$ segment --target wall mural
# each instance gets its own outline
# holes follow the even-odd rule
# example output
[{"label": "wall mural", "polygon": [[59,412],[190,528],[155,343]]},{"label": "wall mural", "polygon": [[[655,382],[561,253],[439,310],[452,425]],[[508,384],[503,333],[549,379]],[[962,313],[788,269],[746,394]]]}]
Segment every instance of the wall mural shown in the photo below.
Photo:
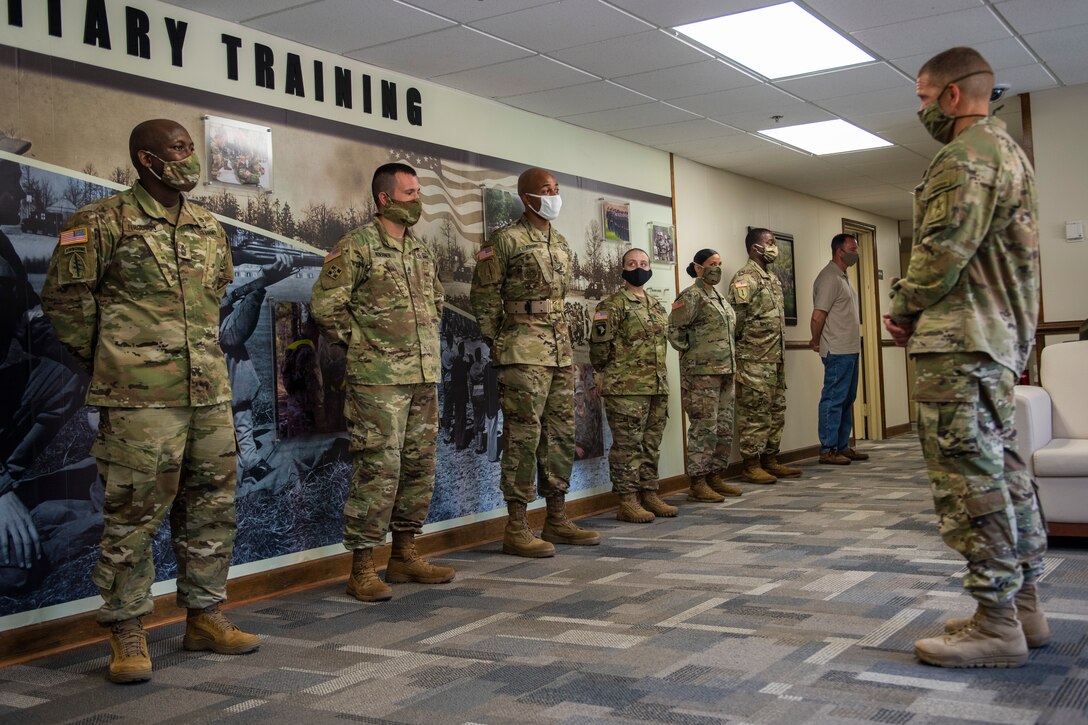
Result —
[{"label": "wall mural", "polygon": [[[237,269],[221,307],[221,337],[232,381],[239,446],[238,530],[233,564],[247,563],[339,543],[350,468],[342,415],[344,355],[318,337],[308,311],[310,291],[325,254],[342,234],[372,217],[368,175],[382,162],[403,161],[419,172],[425,214],[415,230],[436,251],[446,296],[441,333],[443,374],[439,388],[441,419],[436,487],[428,523],[478,519],[505,506],[498,488],[502,427],[494,372],[467,299],[476,250],[496,221],[517,217],[516,178],[522,166],[456,151],[350,127],[350,139],[326,137],[331,152],[291,156],[281,151],[314,143],[312,128],[297,118],[298,125],[273,126],[278,170],[275,194],[244,186],[202,185],[191,197],[220,216],[230,240]],[[0,475],[5,476],[6,505],[0,507],[0,535],[9,536],[16,522],[30,520],[42,541],[42,558],[0,566],[0,616],[98,595],[89,579],[101,530],[102,485],[88,451],[97,429],[98,410],[82,405],[87,378],[58,343],[37,298],[59,229],[76,209],[134,181],[134,173],[125,166],[127,132],[115,120],[93,148],[60,143],[67,117],[49,110],[82,91],[78,81],[49,74],[54,103],[34,107],[49,118],[0,115],[0,261],[0,318],[0,382],[3,422],[0,432]],[[610,442],[587,350],[590,316],[597,301],[618,287],[619,261],[628,244],[608,240],[600,207],[601,184],[560,174],[565,210],[556,225],[572,245],[574,278],[566,305],[576,352],[576,460],[571,492],[608,488],[606,452]],[[178,109],[177,89],[143,79],[143,88],[101,86],[99,102],[130,109],[135,121],[164,115],[157,93],[170,95],[171,115],[200,140],[206,110],[239,116],[236,106],[215,110],[212,96]],[[175,567],[166,524],[154,544],[158,581],[173,579]],[[0,81],[43,86],[32,68],[15,69],[0,62]],[[667,213],[667,201],[655,196],[655,216]],[[51,137],[38,140],[31,129],[52,127]],[[29,150],[50,161],[54,166],[30,159]]]}]

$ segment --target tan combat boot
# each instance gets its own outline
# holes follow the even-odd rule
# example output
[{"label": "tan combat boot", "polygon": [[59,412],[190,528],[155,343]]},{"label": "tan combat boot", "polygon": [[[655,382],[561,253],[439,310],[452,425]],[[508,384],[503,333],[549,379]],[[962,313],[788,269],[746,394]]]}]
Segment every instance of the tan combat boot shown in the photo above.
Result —
[{"label": "tan combat boot", "polygon": [[112,624],[109,642],[111,650],[108,662],[108,679],[115,683],[130,683],[151,680],[152,666],[146,640],[146,633],[139,618],[133,618]]},{"label": "tan combat boot", "polygon": [[392,596],[392,590],[377,576],[373,560],[373,548],[368,548],[353,550],[351,573],[347,586],[347,593],[362,602],[388,601]]},{"label": "tan combat boot", "polygon": [[565,498],[563,494],[546,497],[547,514],[541,538],[552,543],[585,546],[595,546],[600,544],[600,533],[580,528],[568,518],[565,509]]},{"label": "tan combat boot", "polygon": [[258,649],[260,645],[260,636],[244,633],[227,619],[217,604],[201,609],[189,609],[186,624],[186,631],[182,643],[184,650],[195,651],[209,650],[219,654],[234,655],[249,653]]},{"label": "tan combat boot", "polygon": [[1028,660],[1028,648],[1021,625],[1017,619],[1015,606],[1011,602],[1003,605],[984,605],[980,603],[978,611],[970,624],[954,632],[937,637],[915,641],[915,656],[923,662],[937,666],[953,668],[969,668],[978,667],[1009,668],[1023,666]]},{"label": "tan combat boot", "polygon": [[749,457],[744,459],[742,474],[742,479],[748,482],[758,484],[773,484],[777,482],[777,478],[762,468],[758,457]]},{"label": "tan combat boot", "polygon": [[710,503],[718,503],[724,501],[725,497],[713,490],[707,483],[707,476],[703,475],[690,477],[690,487],[688,496],[688,500],[693,502]]},{"label": "tan combat boot", "polygon": [[722,496],[733,497],[738,497],[743,494],[743,490],[735,484],[728,482],[725,471],[721,470],[714,472],[707,477],[707,485],[714,491]]},{"label": "tan combat boot", "polygon": [[779,462],[777,458],[777,454],[763,454],[760,459],[762,469],[774,476],[778,478],[798,477],[802,475],[802,470],[784,465]]},{"label": "tan combat boot", "polygon": [[528,526],[526,504],[513,501],[507,501],[508,519],[504,533],[502,551],[506,554],[530,558],[541,558],[554,556],[555,550],[553,544],[536,537]]},{"label": "tan combat boot", "polygon": [[387,566],[385,577],[386,583],[400,583],[413,582],[427,584],[445,583],[453,580],[455,576],[454,568],[432,565],[419,556],[415,548],[414,533],[394,531],[390,558]]},{"label": "tan combat boot", "polygon": [[[1038,598],[1037,583],[1025,581],[1014,599],[1017,617],[1021,624],[1027,644],[1029,648],[1037,648],[1045,646],[1051,641],[1052,635]],[[944,631],[950,634],[970,625],[980,616],[977,608],[975,614],[969,617],[951,619],[944,623]]]},{"label": "tan combat boot", "polygon": [[649,523],[653,521],[655,517],[654,513],[642,507],[638,492],[619,494],[620,506],[617,513],[617,520],[635,523]]},{"label": "tan combat boot", "polygon": [[641,490],[640,495],[641,501],[643,508],[657,516],[662,517],[676,517],[679,511],[678,507],[670,505],[660,498],[658,492],[654,490]]}]

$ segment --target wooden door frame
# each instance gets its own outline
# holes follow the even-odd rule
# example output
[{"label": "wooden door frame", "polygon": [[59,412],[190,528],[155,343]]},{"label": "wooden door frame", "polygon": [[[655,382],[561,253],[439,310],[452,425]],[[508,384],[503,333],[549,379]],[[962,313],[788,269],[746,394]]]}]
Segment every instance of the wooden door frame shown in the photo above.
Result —
[{"label": "wooden door frame", "polygon": [[[865,345],[861,352],[860,365],[864,366],[866,357],[876,363],[870,369],[866,381],[866,392],[874,395],[865,395],[869,405],[869,427],[868,434],[874,439],[886,439],[888,435],[886,419],[882,345],[882,336],[880,332],[880,314],[878,274],[879,270],[877,235],[876,225],[842,217],[842,233],[853,235],[859,233],[867,234],[871,240],[871,263],[859,268],[859,303],[862,308],[863,319],[872,321],[870,329],[876,333],[864,335]],[[863,294],[866,287],[871,287],[873,293],[867,296]]]}]

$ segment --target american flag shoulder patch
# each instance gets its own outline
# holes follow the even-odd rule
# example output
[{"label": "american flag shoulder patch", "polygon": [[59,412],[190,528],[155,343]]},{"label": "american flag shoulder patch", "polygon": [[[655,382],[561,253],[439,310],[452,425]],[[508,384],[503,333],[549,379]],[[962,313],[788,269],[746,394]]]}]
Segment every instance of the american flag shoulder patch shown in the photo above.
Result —
[{"label": "american flag shoulder patch", "polygon": [[88,227],[83,226],[63,231],[60,236],[59,244],[62,246],[76,244],[83,244],[87,243],[89,237],[88,232]]},{"label": "american flag shoulder patch", "polygon": [[678,299],[672,303],[672,309],[677,309],[681,308],[685,306],[685,302],[681,299]]},{"label": "american flag shoulder patch", "polygon": [[593,320],[608,320],[608,310],[602,310],[595,312]]},{"label": "american flag shoulder patch", "polygon": [[477,255],[477,261],[483,261],[490,258],[494,256],[494,249],[492,245],[481,248]]},{"label": "american flag shoulder patch", "polygon": [[739,288],[743,288],[749,286],[749,282],[745,280],[741,280],[743,281],[739,281],[735,282],[734,286],[739,289]]},{"label": "american flag shoulder patch", "polygon": [[342,253],[342,249],[338,247],[330,251],[324,258],[324,263],[327,263],[339,257]]}]

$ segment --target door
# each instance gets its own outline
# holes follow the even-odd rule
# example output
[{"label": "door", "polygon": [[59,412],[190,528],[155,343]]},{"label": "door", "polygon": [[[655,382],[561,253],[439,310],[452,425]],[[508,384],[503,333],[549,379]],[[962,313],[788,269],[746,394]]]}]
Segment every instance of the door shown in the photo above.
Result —
[{"label": "door", "polygon": [[859,263],[848,270],[848,278],[858,293],[862,348],[859,363],[859,384],[853,412],[855,437],[859,439],[879,440],[884,438],[884,408],[881,376],[882,360],[877,278],[876,272],[878,268],[874,226],[843,218],[842,224],[843,233],[853,235],[858,241]]}]

